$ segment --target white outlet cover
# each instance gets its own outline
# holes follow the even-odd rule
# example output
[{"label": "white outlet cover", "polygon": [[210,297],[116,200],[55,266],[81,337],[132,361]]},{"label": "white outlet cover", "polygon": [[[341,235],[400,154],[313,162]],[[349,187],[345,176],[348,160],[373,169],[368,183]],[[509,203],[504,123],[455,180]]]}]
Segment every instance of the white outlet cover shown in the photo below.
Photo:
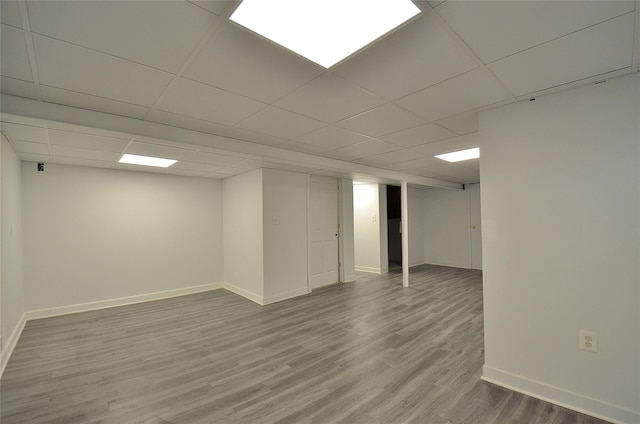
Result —
[{"label": "white outlet cover", "polygon": [[579,349],[592,352],[597,353],[598,349],[597,333],[589,331],[583,330],[579,330]]}]

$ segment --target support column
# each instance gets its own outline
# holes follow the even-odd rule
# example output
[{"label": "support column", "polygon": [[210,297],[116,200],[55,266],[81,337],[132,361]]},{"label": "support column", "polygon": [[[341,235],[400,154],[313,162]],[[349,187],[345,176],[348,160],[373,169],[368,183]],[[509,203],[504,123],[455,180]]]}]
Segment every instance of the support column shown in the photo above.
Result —
[{"label": "support column", "polygon": [[402,258],[403,280],[403,287],[409,287],[409,248],[408,203],[408,186],[406,181],[401,181],[401,220],[402,242]]}]

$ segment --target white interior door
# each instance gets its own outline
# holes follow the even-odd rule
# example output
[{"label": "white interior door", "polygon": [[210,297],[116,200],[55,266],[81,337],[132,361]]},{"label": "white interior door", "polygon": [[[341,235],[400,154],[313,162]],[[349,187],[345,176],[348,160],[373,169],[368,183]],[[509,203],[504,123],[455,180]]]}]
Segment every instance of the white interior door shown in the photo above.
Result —
[{"label": "white interior door", "polygon": [[310,183],[310,205],[309,212],[310,239],[309,253],[310,275],[309,280],[311,289],[338,282],[338,228],[337,179],[318,176],[311,176]]},{"label": "white interior door", "polygon": [[471,244],[471,267],[474,269],[482,269],[482,248],[481,217],[480,188],[479,184],[470,184],[466,186],[469,194],[470,218]]}]

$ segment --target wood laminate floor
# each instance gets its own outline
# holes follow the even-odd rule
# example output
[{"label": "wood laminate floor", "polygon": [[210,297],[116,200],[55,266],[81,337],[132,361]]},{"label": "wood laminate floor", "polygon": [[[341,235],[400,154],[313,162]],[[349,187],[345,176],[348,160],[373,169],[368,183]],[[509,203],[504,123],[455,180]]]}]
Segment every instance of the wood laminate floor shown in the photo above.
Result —
[{"label": "wood laminate floor", "polygon": [[134,305],[31,321],[27,323],[1,381],[1,424],[77,423],[152,424],[215,423],[293,423],[298,424],[367,423],[533,423],[605,423],[595,419],[480,381],[483,349],[482,281],[480,271],[421,265],[411,270],[411,287],[403,290],[401,273],[394,271],[386,275],[359,274],[357,282],[326,287],[306,296],[264,307],[229,292],[220,290]]}]

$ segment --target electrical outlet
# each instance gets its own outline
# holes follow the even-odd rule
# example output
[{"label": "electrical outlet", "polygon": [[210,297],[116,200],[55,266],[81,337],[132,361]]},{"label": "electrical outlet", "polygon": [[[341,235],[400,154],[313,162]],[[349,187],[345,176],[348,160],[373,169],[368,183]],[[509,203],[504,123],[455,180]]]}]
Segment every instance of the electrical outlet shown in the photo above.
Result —
[{"label": "electrical outlet", "polygon": [[579,330],[579,349],[592,352],[597,353],[598,349],[597,338],[597,333],[583,330]]}]

